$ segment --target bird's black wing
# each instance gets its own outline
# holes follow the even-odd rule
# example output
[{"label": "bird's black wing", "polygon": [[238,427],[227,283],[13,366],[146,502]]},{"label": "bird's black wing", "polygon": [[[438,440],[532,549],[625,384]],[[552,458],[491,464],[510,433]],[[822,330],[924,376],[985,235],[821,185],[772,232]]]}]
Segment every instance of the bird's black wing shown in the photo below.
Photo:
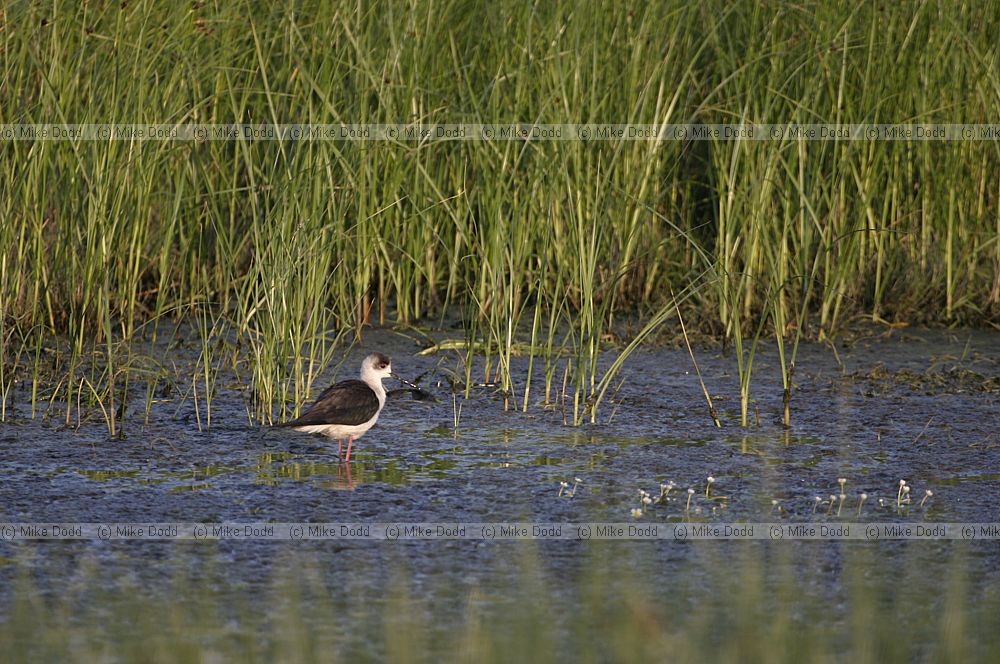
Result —
[{"label": "bird's black wing", "polygon": [[360,425],[370,420],[379,410],[379,402],[375,393],[367,384],[360,380],[353,379],[337,383],[324,390],[313,405],[295,420],[283,423],[278,426],[303,426],[329,424]]}]

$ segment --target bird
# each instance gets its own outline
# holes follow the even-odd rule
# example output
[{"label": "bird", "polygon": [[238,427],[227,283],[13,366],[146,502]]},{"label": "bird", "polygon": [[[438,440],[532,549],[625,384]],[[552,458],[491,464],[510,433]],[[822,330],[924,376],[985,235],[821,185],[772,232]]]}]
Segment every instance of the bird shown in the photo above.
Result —
[{"label": "bird", "polygon": [[400,377],[392,373],[390,357],[380,352],[376,352],[367,356],[361,364],[360,379],[351,379],[338,382],[325,389],[311,406],[297,418],[277,425],[309,433],[319,433],[338,440],[338,459],[342,456],[344,438],[348,441],[345,463],[349,463],[353,441],[366,433],[377,421],[386,401],[386,391],[382,384],[384,378],[390,377],[405,383]]}]

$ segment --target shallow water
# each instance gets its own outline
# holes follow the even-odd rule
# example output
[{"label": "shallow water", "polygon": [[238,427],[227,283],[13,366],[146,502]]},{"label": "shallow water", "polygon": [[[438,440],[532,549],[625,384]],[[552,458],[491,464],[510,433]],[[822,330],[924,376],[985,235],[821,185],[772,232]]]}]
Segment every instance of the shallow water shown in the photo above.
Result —
[{"label": "shallow water", "polygon": [[[625,366],[627,380],[601,411],[598,425],[564,427],[561,406],[539,407],[543,377],[537,366],[529,412],[505,412],[495,388],[477,387],[463,405],[457,430],[446,371],[458,368],[457,355],[418,357],[417,349],[387,331],[372,331],[343,366],[348,378],[367,351],[378,349],[392,354],[394,370],[407,378],[425,374],[421,386],[439,400],[414,400],[405,392],[390,400],[377,426],[356,443],[349,468],[337,462],[335,444],[297,432],[248,426],[240,395],[221,389],[213,405],[213,428],[199,432],[191,403],[175,402],[154,410],[150,426],[140,426],[141,413],[131,414],[124,439],[110,439],[100,421],[70,431],[49,419],[25,420],[22,395],[12,423],[0,425],[0,522],[350,522],[627,521],[641,487],[656,496],[661,483],[676,482],[675,500],[648,508],[640,521],[810,521],[834,523],[855,520],[857,494],[868,493],[863,521],[995,521],[1000,495],[1000,333],[910,331],[876,335],[836,346],[804,345],[798,356],[790,430],[780,426],[781,393],[776,354],[763,347],[754,362],[752,427],[741,429],[735,358],[717,350],[697,350],[699,366],[724,423],[720,430],[712,424],[686,350],[650,349],[636,352]],[[95,560],[111,586],[130,578],[168,594],[169,564],[182,551],[216,557],[224,572],[214,571],[213,585],[252,588],[266,583],[273,565],[290,551],[316,557],[318,573],[347,595],[385,590],[387,571],[405,561],[415,593],[442,574],[464,585],[480,584],[506,596],[489,575],[520,545],[438,541],[255,543],[85,542],[0,543],[0,574],[8,582],[26,566],[43,590],[57,588],[53,580],[75,572],[84,560]],[[943,574],[948,542],[837,544],[790,542],[780,545],[818,562],[822,571],[803,582],[818,593],[842,591],[838,569],[852,546],[879,553],[902,549],[930,574]],[[614,543],[611,550],[648,552],[650,583],[666,582],[693,554],[684,543]],[[533,545],[550,579],[571,583],[581,571],[583,542],[547,542]],[[971,547],[966,569],[983,584],[1000,579],[1000,552],[992,542]],[[840,517],[825,507],[815,511],[815,497],[840,493],[836,478],[846,478],[848,499]],[[898,479],[908,480],[917,501],[928,488],[934,493],[924,506],[896,507]],[[559,496],[560,481],[582,480],[573,497]],[[570,589],[551,598],[557,604],[579,599]],[[716,477],[711,500],[703,496],[707,476]],[[516,359],[513,374],[523,377],[528,360]],[[687,486],[696,490],[689,510],[685,504]],[[517,384],[515,403],[521,403],[523,385]]]},{"label": "shallow water", "polygon": [[[725,426],[713,426],[686,351],[663,349],[639,351],[626,363],[624,385],[601,407],[598,425],[564,426],[556,379],[552,407],[541,408],[543,377],[537,368],[529,412],[503,412],[502,398],[492,387],[478,387],[463,401],[457,430],[446,370],[456,368],[455,359],[418,356],[391,335],[373,331],[364,346],[390,351],[395,370],[405,376],[424,375],[421,385],[438,400],[414,400],[408,392],[392,394],[377,426],[358,442],[349,468],[337,462],[336,444],[312,435],[248,426],[242,400],[222,389],[213,404],[213,428],[199,432],[190,401],[155,406],[150,425],[141,425],[141,413],[132,413],[124,439],[111,439],[100,421],[72,430],[43,419],[15,418],[0,428],[0,470],[4,475],[0,518],[9,521],[251,520],[266,521],[345,521],[367,519],[400,521],[625,519],[639,488],[658,493],[659,484],[671,481],[702,496],[708,475],[717,478],[712,491],[727,497],[725,510],[710,511],[719,501],[693,501],[704,517],[728,520],[756,518],[771,511],[774,498],[791,517],[812,515],[814,496],[840,492],[836,478],[847,478],[847,494],[869,493],[867,518],[989,521],[994,513],[1000,478],[1000,335],[977,332],[914,332],[855,342],[834,354],[827,346],[807,345],[800,349],[789,431],[780,425],[781,393],[776,361],[767,347],[755,359],[750,428],[739,427],[738,382],[732,357],[717,351],[698,351],[699,365]],[[926,488],[935,492],[925,510],[871,510],[879,497],[895,500],[898,479],[906,479],[919,498]],[[560,481],[583,480],[572,499],[558,498]],[[650,519],[682,517],[677,505],[651,509]],[[358,348],[343,366],[355,367],[366,351]],[[513,373],[523,377],[528,362],[515,358]],[[516,403],[521,404],[522,385],[515,385]]]}]

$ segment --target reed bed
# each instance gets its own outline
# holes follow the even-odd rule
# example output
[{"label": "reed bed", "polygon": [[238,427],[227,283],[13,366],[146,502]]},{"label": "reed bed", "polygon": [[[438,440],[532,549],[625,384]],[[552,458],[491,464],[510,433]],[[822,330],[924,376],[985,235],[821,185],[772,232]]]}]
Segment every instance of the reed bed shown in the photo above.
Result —
[{"label": "reed bed", "polygon": [[[42,578],[18,560],[2,606],[0,643],[12,661],[67,659],[174,662],[216,659],[284,660],[501,661],[522,660],[572,661],[703,660],[727,662],[828,662],[835,653],[856,662],[993,661],[999,643],[995,628],[998,600],[989,576],[967,568],[976,557],[963,549],[930,551],[930,543],[890,551],[861,546],[845,547],[836,564],[816,565],[833,555],[825,545],[796,550],[743,541],[726,547],[675,547],[668,558],[654,549],[617,543],[575,549],[568,561],[524,542],[484,561],[458,581],[430,559],[438,553],[411,548],[355,555],[383,572],[372,579],[331,563],[326,546],[302,552],[272,548],[264,555],[268,571],[248,584],[216,552],[177,546],[163,553],[158,577],[141,581],[115,557],[102,562],[89,551],[72,560],[33,562],[61,568],[59,574]],[[658,585],[636,571],[667,563],[677,570],[669,583]]]},{"label": "reed bed", "polygon": [[[829,338],[858,317],[884,323],[994,324],[1000,312],[1000,156],[996,141],[809,141],[791,138],[783,141],[207,141],[2,141],[0,154],[0,418],[15,380],[40,377],[31,358],[55,334],[71,343],[70,359],[57,382],[68,420],[77,400],[96,397],[110,414],[131,368],[125,348],[139,333],[157,335],[163,322],[190,315],[201,321],[206,348],[224,338],[245,378],[250,418],[267,422],[303,399],[345,332],[359,337],[367,324],[415,324],[461,310],[468,353],[487,353],[487,379],[497,381],[507,409],[552,400],[565,373],[575,423],[596,420],[598,402],[615,379],[597,360],[625,321],[666,322],[680,306],[689,330],[725,340],[735,348],[743,398],[743,423],[747,425],[754,352],[771,337],[781,350],[787,422],[797,344],[801,338]],[[402,5],[309,0],[286,6],[195,2],[182,11],[165,11],[153,2],[24,2],[0,9],[0,123],[453,123],[457,122],[764,123],[986,123],[1000,117],[997,2],[864,5],[845,3],[540,3],[443,1]],[[510,371],[510,358],[529,338],[528,352],[546,365],[546,386],[532,386]],[[211,395],[212,359],[208,353],[190,384]],[[86,357],[101,355],[100,374],[87,376]]]}]

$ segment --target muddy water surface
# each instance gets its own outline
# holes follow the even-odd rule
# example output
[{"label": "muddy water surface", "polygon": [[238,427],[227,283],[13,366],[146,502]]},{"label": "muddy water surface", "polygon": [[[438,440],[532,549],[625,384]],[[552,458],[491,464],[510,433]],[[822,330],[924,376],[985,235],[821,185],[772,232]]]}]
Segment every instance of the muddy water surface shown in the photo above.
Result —
[{"label": "muddy water surface", "polygon": [[[780,425],[782,399],[776,354],[763,347],[755,360],[750,428],[741,428],[735,358],[717,350],[698,350],[699,365],[724,423],[720,430],[712,424],[688,355],[684,350],[648,349],[635,353],[627,363],[621,388],[602,407],[597,425],[565,427],[557,378],[550,406],[542,407],[544,376],[536,370],[528,413],[506,411],[495,387],[477,386],[462,404],[457,428],[448,374],[460,368],[457,356],[417,356],[419,348],[386,331],[374,331],[350,355],[339,378],[351,377],[366,352],[378,349],[392,354],[395,371],[420,383],[436,400],[401,392],[391,398],[377,426],[358,442],[349,468],[337,462],[335,443],[287,430],[249,426],[240,394],[221,387],[213,406],[213,427],[200,432],[191,403],[177,401],[155,407],[150,425],[141,425],[141,412],[131,413],[123,439],[111,439],[99,421],[68,430],[54,418],[27,419],[23,395],[11,423],[0,425],[0,522],[342,522],[627,521],[642,488],[656,496],[662,483],[676,483],[672,501],[647,507],[639,522],[781,520],[836,524],[856,519],[858,494],[870,495],[861,515],[867,521],[997,521],[1000,491],[1000,334],[967,331],[876,334],[847,344],[802,346],[797,363],[790,430]],[[512,555],[521,545],[428,541],[393,544],[381,542],[86,542],[0,543],[0,575],[10,581],[19,569],[30,568],[42,589],[57,589],[59,578],[77,573],[83,560],[96,560],[111,587],[127,578],[154,588],[171,580],[177,555],[211,556],[215,591],[267,584],[275,561],[292,552],[312,556],[319,574],[346,595],[384,589],[389,571],[405,561],[415,591],[443,575],[464,586],[483,585],[505,594],[493,575],[498,566],[515,569]],[[828,573],[809,576],[802,582],[835,595],[841,585],[836,571],[851,549],[870,546],[875,555],[903,549],[932,575],[946,572],[933,566],[951,549],[948,543],[849,545],[791,542],[780,545],[822,562]],[[690,555],[691,547],[674,542],[602,544],[621,555],[646,557],[650,577],[669,579]],[[534,547],[551,578],[571,583],[594,549],[577,542],[547,542]],[[972,547],[967,568],[981,581],[997,580],[1000,552],[992,543]],[[847,478],[842,514],[815,502],[839,493],[838,478]],[[896,508],[898,480],[911,484],[914,504]],[[560,483],[578,480],[575,496],[559,495]],[[523,378],[528,361],[517,359],[513,371]],[[710,499],[704,496],[708,476],[716,478]],[[552,601],[576,602],[569,589]],[[934,493],[922,507],[915,505],[928,489]],[[685,497],[688,486],[696,491],[689,507]],[[516,403],[521,404],[523,383],[516,385]],[[729,551],[735,544],[718,543],[717,552]]]}]

